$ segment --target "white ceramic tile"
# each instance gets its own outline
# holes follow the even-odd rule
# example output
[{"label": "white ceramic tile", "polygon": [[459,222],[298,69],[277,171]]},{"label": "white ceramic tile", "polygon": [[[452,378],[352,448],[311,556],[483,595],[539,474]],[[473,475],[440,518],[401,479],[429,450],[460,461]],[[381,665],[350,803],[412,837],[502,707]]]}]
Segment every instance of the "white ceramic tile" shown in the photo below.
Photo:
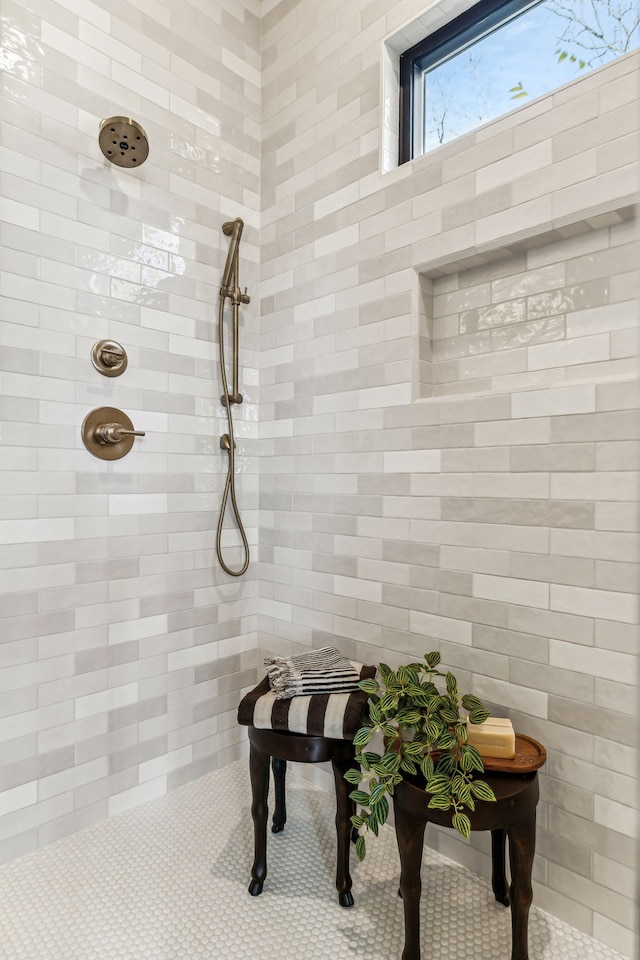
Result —
[{"label": "white ceramic tile", "polygon": [[562,387],[554,389],[516,394],[513,398],[513,418],[529,417],[552,416],[591,412],[595,410],[595,388],[591,383],[578,386]]},{"label": "white ceramic tile", "polygon": [[626,806],[617,802],[597,796],[595,798],[594,820],[616,830],[622,830],[631,837],[638,837],[637,819],[633,805]]},{"label": "white ceramic tile", "polygon": [[534,582],[507,577],[498,577],[482,574],[474,574],[473,579],[474,596],[529,606],[547,608],[549,604],[549,588],[548,584]]},{"label": "white ceramic tile", "polygon": [[45,801],[57,795],[65,793],[81,785],[104,778],[108,772],[108,762],[106,758],[101,758],[84,764],[80,764],[70,770],[42,778],[38,785],[38,800]]},{"label": "white ceramic tile", "polygon": [[374,601],[380,601],[382,596],[382,588],[380,583],[374,581],[362,580],[350,577],[336,576],[334,590],[338,595],[352,597],[363,600]]},{"label": "white ceramic tile", "polygon": [[479,168],[476,174],[476,184],[479,192],[490,190],[503,183],[508,183],[531,172],[552,165],[552,140],[540,140],[534,145],[521,151],[514,152],[512,156]]},{"label": "white ceramic tile", "polygon": [[438,472],[440,468],[440,451],[402,451],[384,454],[384,473],[425,473]]},{"label": "white ceramic tile", "polygon": [[36,803],[38,796],[38,786],[36,782],[31,782],[11,789],[5,790],[0,794],[0,816],[3,817],[13,812],[24,808]]},{"label": "white ceramic tile", "polygon": [[633,657],[613,651],[593,648],[582,650],[579,660],[575,655],[575,645],[558,640],[551,640],[549,654],[551,664],[563,668],[600,676],[606,679],[623,682],[625,678],[629,679],[636,672]]},{"label": "white ceramic tile", "polygon": [[565,343],[542,344],[528,348],[528,365],[531,370],[582,363],[591,363],[606,359],[610,357],[609,338],[606,334],[596,336],[590,337],[584,337]]},{"label": "white ceramic tile", "polygon": [[130,683],[123,686],[78,698],[75,705],[76,717],[80,719],[91,716],[104,711],[113,710],[135,702],[138,697],[138,683]]},{"label": "white ceramic tile", "polygon": [[160,776],[123,792],[109,797],[108,806],[109,816],[115,816],[165,794],[167,787],[167,776]]}]

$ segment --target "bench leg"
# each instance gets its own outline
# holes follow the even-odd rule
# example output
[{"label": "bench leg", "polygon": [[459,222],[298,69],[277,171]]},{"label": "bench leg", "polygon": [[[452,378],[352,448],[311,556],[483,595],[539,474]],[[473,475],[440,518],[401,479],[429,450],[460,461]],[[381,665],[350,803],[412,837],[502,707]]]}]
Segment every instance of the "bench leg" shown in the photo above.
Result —
[{"label": "bench leg", "polygon": [[532,870],[535,851],[535,833],[536,817],[535,810],[524,821],[508,829],[509,843],[509,854],[512,878],[510,892],[512,931],[512,951],[511,960],[528,960],[528,918],[532,897]]},{"label": "bench leg", "polygon": [[506,906],[509,906],[509,899],[508,888],[505,869],[505,857],[506,835],[504,829],[491,830],[492,866],[492,888],[496,900]]},{"label": "bench leg", "polygon": [[349,907],[353,905],[354,901],[351,891],[352,881],[349,870],[350,843],[352,828],[350,818],[355,812],[355,803],[348,797],[352,789],[343,776],[352,765],[352,759],[338,759],[334,757],[332,763],[335,783],[336,801],[336,815],[335,819],[337,838],[337,855],[336,884],[339,902],[343,907]]},{"label": "bench leg", "polygon": [[284,828],[286,821],[286,806],[285,785],[287,762],[276,757],[272,757],[272,768],[274,780],[275,796],[275,804],[271,830],[274,833],[281,832]]},{"label": "bench leg", "polygon": [[251,742],[250,751],[250,774],[252,794],[251,812],[254,828],[254,859],[251,875],[251,882],[248,889],[252,896],[258,896],[262,891],[267,872],[266,843],[266,831],[268,811],[267,803],[269,782],[269,757],[261,752]]},{"label": "bench leg", "polygon": [[401,867],[399,893],[403,900],[405,941],[401,960],[421,960],[420,939],[420,900],[422,887],[421,878],[421,870],[425,830],[427,821],[420,818],[416,820],[412,815],[403,813],[398,803],[395,803],[395,827]]}]

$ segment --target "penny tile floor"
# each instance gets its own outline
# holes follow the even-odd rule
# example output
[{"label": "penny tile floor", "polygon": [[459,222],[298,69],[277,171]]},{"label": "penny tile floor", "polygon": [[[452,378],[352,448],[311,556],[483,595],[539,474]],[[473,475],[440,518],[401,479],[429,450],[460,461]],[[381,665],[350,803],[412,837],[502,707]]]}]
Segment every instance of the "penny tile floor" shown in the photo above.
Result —
[{"label": "penny tile floor", "polygon": [[[288,777],[288,820],[284,833],[268,836],[269,872],[262,895],[253,899],[247,892],[253,846],[247,761],[238,761],[158,799],[76,834],[0,868],[0,960],[400,960],[403,940],[402,904],[397,895],[399,864],[393,831],[387,828],[370,844],[365,862],[352,862],[355,904],[350,910],[339,906],[334,886],[335,846],[333,797],[303,778]],[[423,957],[427,960],[507,960],[510,956],[510,911],[495,903],[487,882],[433,851],[426,850],[423,871]],[[621,955],[534,907],[530,919],[530,960],[624,960]]]}]

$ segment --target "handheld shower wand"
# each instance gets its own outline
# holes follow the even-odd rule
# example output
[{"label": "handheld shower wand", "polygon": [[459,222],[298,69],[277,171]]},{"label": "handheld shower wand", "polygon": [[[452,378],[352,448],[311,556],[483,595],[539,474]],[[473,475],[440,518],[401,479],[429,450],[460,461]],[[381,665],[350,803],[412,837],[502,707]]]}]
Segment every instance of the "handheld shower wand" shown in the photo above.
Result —
[{"label": "handheld shower wand", "polygon": [[229,288],[234,270],[234,268],[237,272],[238,250],[244,224],[241,218],[237,218],[233,221],[225,222],[222,227],[223,235],[231,237],[230,245],[221,283],[221,294],[224,290],[224,295],[228,295]]},{"label": "handheld shower wand", "polygon": [[[234,577],[239,577],[246,572],[250,559],[248,542],[237,504],[235,485],[235,442],[232,413],[232,404],[242,404],[243,398],[239,390],[239,305],[251,302],[247,292],[241,293],[238,283],[239,244],[244,224],[240,217],[223,224],[223,233],[231,238],[229,249],[220,287],[219,312],[219,352],[223,392],[220,403],[226,408],[228,431],[220,437],[220,448],[228,452],[228,470],[221,505],[216,534],[216,551],[218,560],[225,572]],[[223,557],[221,541],[223,523],[229,497],[243,545],[244,561],[240,569],[234,570],[227,565]],[[232,392],[229,391],[226,369],[224,346],[224,314],[225,302],[228,297],[232,305]]]}]

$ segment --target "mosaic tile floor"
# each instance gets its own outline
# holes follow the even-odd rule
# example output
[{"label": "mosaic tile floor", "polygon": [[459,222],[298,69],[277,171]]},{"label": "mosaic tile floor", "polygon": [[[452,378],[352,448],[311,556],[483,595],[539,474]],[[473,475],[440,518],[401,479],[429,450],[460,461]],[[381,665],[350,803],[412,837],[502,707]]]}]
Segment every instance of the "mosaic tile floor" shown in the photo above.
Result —
[{"label": "mosaic tile floor", "polygon": [[[355,905],[348,911],[338,905],[334,884],[335,851],[333,797],[306,781],[291,775],[288,784],[288,821],[284,832],[268,838],[269,872],[262,896],[253,899],[247,892],[252,850],[247,763],[241,760],[161,798],[0,868],[0,960],[310,960],[399,960],[403,939],[402,905],[396,894],[399,870],[394,834],[389,828],[370,846],[365,863],[353,863]],[[438,854],[426,850],[423,871],[423,930],[428,930],[429,956],[449,960],[509,960],[510,952],[509,912],[495,903],[487,883]],[[621,956],[534,907],[530,923],[530,960],[623,960]],[[470,915],[480,919],[474,928],[465,921]],[[424,956],[428,939],[423,932]]]}]

